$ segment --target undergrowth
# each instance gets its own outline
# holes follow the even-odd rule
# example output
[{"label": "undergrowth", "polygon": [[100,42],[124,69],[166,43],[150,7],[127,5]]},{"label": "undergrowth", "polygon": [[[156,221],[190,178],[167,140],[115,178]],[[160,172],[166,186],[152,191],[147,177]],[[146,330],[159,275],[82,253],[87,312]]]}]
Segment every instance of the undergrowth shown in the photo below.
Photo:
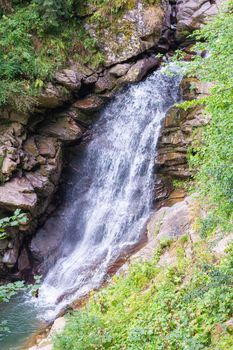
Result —
[{"label": "undergrowth", "polygon": [[127,276],[117,276],[110,286],[93,295],[84,309],[77,311],[70,315],[64,333],[56,338],[54,348],[56,350],[89,350],[93,349],[132,350],[197,350],[201,349],[222,350],[230,350],[233,345],[232,336],[224,323],[231,318],[233,313],[232,299],[233,295],[233,248],[229,249],[227,257],[220,263],[216,264],[204,241],[198,243],[194,248],[194,256],[188,259],[184,253],[184,249],[188,241],[181,239],[168,249],[176,249],[177,265],[166,269],[156,265],[160,254],[150,262],[132,265]]},{"label": "undergrowth", "polygon": [[40,1],[32,1],[21,4],[15,5],[14,11],[3,15],[0,19],[0,106],[11,105],[15,110],[25,111],[29,110],[35,103],[35,98],[43,87],[46,81],[51,80],[55,71],[60,68],[72,58],[89,65],[95,67],[99,65],[103,62],[103,58],[97,46],[95,39],[91,38],[89,32],[83,28],[82,23],[73,15],[68,18],[64,17],[60,21],[55,17],[51,23],[48,21],[47,17],[42,15]]},{"label": "undergrowth", "polygon": [[[233,73],[232,69],[233,61],[233,43],[232,39],[233,25],[233,13],[230,9],[228,13],[221,13],[212,21],[195,34],[197,42],[194,49],[198,52],[208,52],[206,57],[197,55],[193,61],[186,66],[188,76],[197,76],[201,82],[208,83],[213,83],[210,89],[210,94],[198,100],[190,101],[183,103],[183,108],[189,108],[198,105],[204,106],[206,113],[211,116],[211,120],[208,126],[204,128],[202,141],[196,140],[195,144],[190,151],[189,163],[196,173],[195,179],[196,185],[196,189],[200,195],[200,201],[208,206],[208,216],[200,221],[200,228],[204,235],[207,236],[214,233],[218,227],[226,231],[231,231],[233,227]],[[229,2],[229,8],[232,8],[233,2]]]},{"label": "undergrowth", "polygon": [[[114,24],[125,11],[135,8],[136,0],[91,0],[87,1],[69,0],[7,0],[0,3],[0,107],[9,105],[14,109],[25,112],[31,109],[36,103],[36,98],[46,82],[52,79],[54,72],[63,66],[68,64],[71,59],[78,62],[86,64],[94,68],[99,68],[104,62],[105,57],[97,43],[96,36],[91,33],[90,26],[94,25],[96,35],[104,27],[111,27],[114,32]],[[157,3],[161,0],[146,0],[144,3],[153,4]]]}]

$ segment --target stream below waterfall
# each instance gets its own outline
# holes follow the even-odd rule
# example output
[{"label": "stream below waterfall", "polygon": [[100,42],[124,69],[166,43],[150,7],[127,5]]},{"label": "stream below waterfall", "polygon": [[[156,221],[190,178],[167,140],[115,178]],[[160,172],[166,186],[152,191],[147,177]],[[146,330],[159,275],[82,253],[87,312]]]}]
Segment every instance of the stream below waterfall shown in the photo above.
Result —
[{"label": "stream below waterfall", "polygon": [[[0,348],[4,350],[14,350],[25,337],[37,327],[37,319],[51,320],[68,304],[85,295],[93,288],[98,288],[108,277],[109,268],[123,255],[127,254],[140,240],[145,230],[145,226],[152,209],[154,182],[155,175],[154,162],[161,123],[168,108],[172,106],[179,98],[179,87],[181,76],[174,71],[174,75],[165,75],[162,70],[154,72],[144,81],[128,87],[116,95],[103,111],[91,130],[92,139],[73,160],[73,170],[69,175],[72,180],[72,186],[67,186],[62,203],[59,209],[58,226],[63,233],[63,238],[59,245],[59,255],[45,277],[39,293],[39,298],[28,303],[20,297],[20,308],[15,299],[7,305],[7,310],[0,313],[1,320],[5,311],[10,316],[9,325],[15,328],[12,337],[8,336],[7,341],[8,347],[4,347],[4,339],[0,337]],[[14,312],[15,307],[17,311],[17,317]],[[24,307],[27,312],[23,312]]]}]

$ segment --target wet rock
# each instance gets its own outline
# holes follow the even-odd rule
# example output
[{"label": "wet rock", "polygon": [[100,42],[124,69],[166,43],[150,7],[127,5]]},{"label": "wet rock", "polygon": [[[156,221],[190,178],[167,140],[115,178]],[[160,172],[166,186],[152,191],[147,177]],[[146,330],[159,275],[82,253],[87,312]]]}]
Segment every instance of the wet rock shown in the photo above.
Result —
[{"label": "wet rock", "polygon": [[0,242],[0,251],[5,250],[8,246],[8,244],[9,242],[7,238],[5,239],[1,239]]},{"label": "wet rock", "polygon": [[23,248],[19,256],[18,261],[18,269],[21,273],[26,271],[30,269],[31,267],[31,265],[29,259],[28,254],[25,248]]},{"label": "wet rock", "polygon": [[60,229],[59,224],[60,221],[56,219],[60,216],[58,212],[57,215],[55,215],[48,220],[43,227],[38,230],[36,236],[32,240],[30,246],[30,250],[32,254],[34,261],[36,261],[39,266],[40,271],[43,270],[43,272],[47,270],[55,261],[59,255],[59,248],[64,238],[64,231]]},{"label": "wet rock", "polygon": [[1,171],[3,175],[7,177],[8,178],[10,178],[13,173],[17,168],[17,164],[18,165],[20,161],[19,158],[15,161],[8,157],[5,157],[3,162]]},{"label": "wet rock", "polygon": [[[4,263],[7,267],[8,268],[13,268],[16,264],[18,259],[20,246],[21,242],[20,241],[20,237],[17,235],[16,235],[12,242],[12,247],[11,249],[7,249],[4,254],[2,259],[1,259],[3,264]],[[9,248],[9,245],[8,246]]]},{"label": "wet rock", "polygon": [[46,176],[41,175],[39,170],[38,170],[34,172],[31,172],[25,175],[27,179],[33,187],[36,193],[43,193],[47,196],[52,193],[54,192],[55,188],[54,184],[50,182],[48,177]]},{"label": "wet rock", "polygon": [[8,107],[0,108],[0,119],[9,121],[13,122],[17,122],[21,124],[26,125],[29,119],[30,115],[29,113],[24,113],[16,111],[13,110],[11,106]]},{"label": "wet rock", "polygon": [[114,76],[115,77],[120,77],[126,74],[132,65],[133,64],[125,63],[121,63],[123,64],[118,64],[114,66],[109,70],[109,74]]},{"label": "wet rock", "polygon": [[103,107],[104,103],[103,99],[95,95],[91,95],[83,99],[78,100],[73,104],[71,108],[76,109],[87,114],[91,114],[98,111]]},{"label": "wet rock", "polygon": [[36,136],[35,140],[36,146],[40,155],[47,157],[53,158],[56,154],[61,145],[55,138],[49,137],[40,136]]},{"label": "wet rock", "polygon": [[[158,198],[155,202],[166,200],[173,189],[172,182],[173,179],[189,179],[193,174],[188,165],[187,156],[188,148],[192,145],[193,139],[193,133],[195,129],[195,141],[199,138],[201,139],[201,128],[209,123],[210,119],[210,116],[203,112],[203,107],[198,106],[185,110],[177,106],[173,106],[168,111],[164,119],[158,142],[157,151],[157,155],[155,161],[156,168],[159,178],[163,179],[159,189],[155,193],[156,196],[158,193]],[[212,84],[207,84],[199,83],[196,78],[184,78],[181,83],[181,92],[183,100],[190,100],[195,98],[200,98],[207,95]],[[175,202],[176,198],[174,198],[165,202],[170,205]],[[164,186],[165,190],[162,190],[162,186]],[[162,193],[165,196],[162,198]]]},{"label": "wet rock", "polygon": [[95,93],[102,93],[106,91],[109,91],[113,89],[116,83],[115,80],[112,75],[108,74],[103,75],[105,76],[99,77],[99,78],[95,84]]},{"label": "wet rock", "polygon": [[23,150],[29,154],[34,155],[32,156],[37,157],[39,155],[39,151],[36,144],[35,139],[35,137],[31,137],[29,138],[24,142],[23,146]]},{"label": "wet rock", "polygon": [[79,62],[73,62],[69,69],[71,69],[75,72],[78,77],[80,81],[84,81],[85,83],[85,80],[95,74],[95,71],[91,69],[91,68],[84,65]]},{"label": "wet rock", "polygon": [[75,141],[80,139],[82,135],[82,132],[80,128],[72,118],[68,117],[62,117],[58,118],[55,118],[47,123],[44,123],[42,127],[38,130],[40,134],[45,135],[52,136],[63,142],[68,142]]},{"label": "wet rock", "polygon": [[159,65],[159,60],[155,56],[151,56],[142,59],[138,61],[129,69],[126,75],[117,81],[121,84],[133,83],[138,82],[143,79],[142,78],[146,76],[147,73],[151,70],[155,68]]}]

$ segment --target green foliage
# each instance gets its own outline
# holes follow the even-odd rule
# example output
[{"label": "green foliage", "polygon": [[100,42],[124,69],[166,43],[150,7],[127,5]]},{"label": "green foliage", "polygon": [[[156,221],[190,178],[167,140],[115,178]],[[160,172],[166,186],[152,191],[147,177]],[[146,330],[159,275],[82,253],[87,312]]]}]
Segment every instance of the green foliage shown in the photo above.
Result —
[{"label": "green foliage", "polygon": [[7,302],[20,291],[25,290],[26,288],[24,281],[17,281],[17,282],[0,285],[0,303],[3,302]]},{"label": "green foliage", "polygon": [[230,350],[232,343],[232,336],[223,330],[220,334],[216,333],[216,327],[220,326],[224,329],[224,322],[232,317],[233,309],[232,301],[233,295],[233,248],[229,250],[227,257],[220,264],[216,265],[204,242],[194,248],[194,259],[187,259],[182,251],[188,240],[181,241],[174,244],[179,252],[177,265],[166,270],[156,266],[156,260],[142,264],[137,264],[131,267],[128,275],[115,277],[113,283],[108,287],[93,295],[84,309],[75,312],[69,316],[67,325],[63,334],[57,337],[54,346],[54,350],[89,350],[93,349],[132,350],[173,350],[184,349],[191,350],[208,349],[215,350],[219,349]]},{"label": "green foliage", "polygon": [[37,0],[33,1],[39,6],[39,11],[38,11],[43,20],[44,24],[44,28],[48,31],[54,30],[58,29],[61,24],[61,20],[67,19],[72,17],[73,15],[73,0]]},{"label": "green foliage", "polygon": [[209,204],[209,210],[210,214],[206,223],[203,223],[205,233],[212,231],[217,224],[221,226],[226,230],[231,230],[233,221],[232,212],[233,214],[233,72],[232,68],[233,62],[233,44],[232,40],[233,24],[233,13],[230,12],[221,14],[196,34],[196,39],[200,41],[196,45],[196,50],[207,50],[208,54],[206,58],[196,56],[193,62],[187,66],[189,76],[197,76],[202,82],[214,82],[210,95],[198,101],[185,102],[184,107],[189,108],[197,104],[203,104],[207,113],[211,115],[212,119],[210,125],[205,128],[204,135],[204,139],[202,143],[198,143],[193,147],[190,158],[190,165],[197,170],[196,181],[198,190],[202,195],[202,200]]},{"label": "green foliage", "polygon": [[23,224],[27,223],[28,219],[25,213],[23,213],[20,209],[16,209],[13,215],[9,217],[7,217],[0,219],[0,239],[3,239],[7,237],[8,235],[6,231],[7,228],[11,227],[15,227],[21,225],[19,224]]},{"label": "green foliage", "polygon": [[65,1],[54,1],[36,0],[28,2],[19,2],[15,7],[13,12],[2,16],[0,19],[0,106],[9,104],[17,110],[26,111],[32,108],[36,102],[36,97],[40,92],[43,87],[45,82],[51,80],[55,71],[59,68],[72,57],[80,61],[95,66],[102,64],[103,59],[97,47],[96,41],[90,35],[86,29],[82,28],[83,24],[78,20],[74,18],[74,13],[72,9],[73,1],[69,0]]}]

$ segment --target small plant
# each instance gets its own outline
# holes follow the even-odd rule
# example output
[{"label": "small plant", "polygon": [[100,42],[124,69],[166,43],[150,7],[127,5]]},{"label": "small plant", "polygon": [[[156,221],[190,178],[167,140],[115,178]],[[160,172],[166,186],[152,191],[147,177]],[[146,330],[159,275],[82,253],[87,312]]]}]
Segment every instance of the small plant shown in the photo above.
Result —
[{"label": "small plant", "polygon": [[20,291],[22,291],[26,289],[26,286],[24,281],[17,281],[17,282],[0,285],[0,303],[3,302],[7,302]]},{"label": "small plant", "polygon": [[21,209],[16,209],[13,215],[9,217],[7,217],[0,219],[0,239],[6,239],[4,238],[8,237],[7,228],[11,227],[15,227],[20,225],[22,224],[26,224],[28,220],[27,215],[20,210]]},{"label": "small plant", "polygon": [[169,238],[165,238],[161,240],[160,243],[160,247],[162,250],[166,250],[165,249],[170,247],[173,241],[173,240]]}]

